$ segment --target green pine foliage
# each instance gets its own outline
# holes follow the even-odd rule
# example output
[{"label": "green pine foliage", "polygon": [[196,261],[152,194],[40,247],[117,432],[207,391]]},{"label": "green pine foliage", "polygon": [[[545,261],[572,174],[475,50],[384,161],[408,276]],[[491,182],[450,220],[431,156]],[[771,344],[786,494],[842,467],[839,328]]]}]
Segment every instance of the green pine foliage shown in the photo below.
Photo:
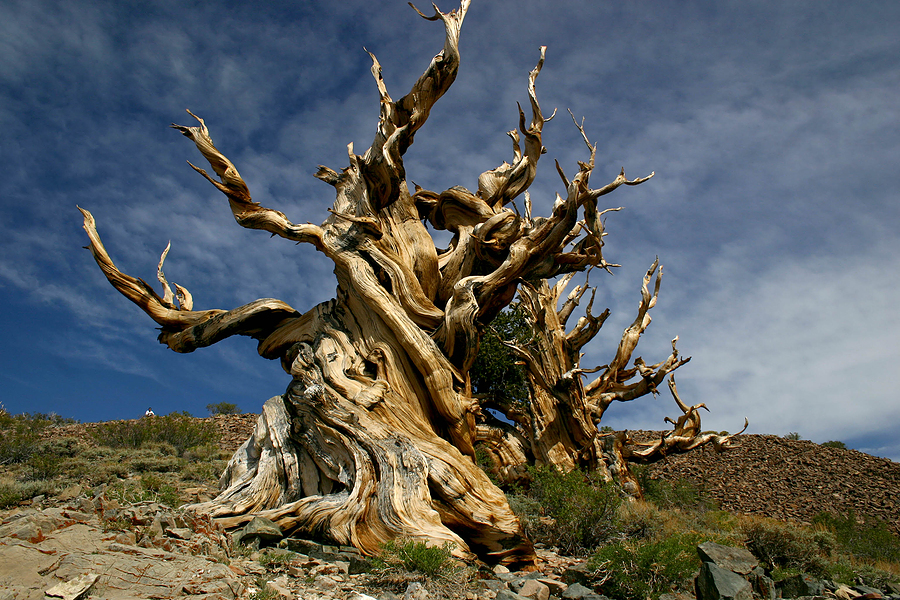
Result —
[{"label": "green pine foliage", "polygon": [[471,378],[473,392],[485,398],[498,407],[510,406],[522,410],[528,406],[529,392],[524,368],[516,363],[516,359],[512,353],[500,340],[510,341],[519,344],[526,344],[532,338],[532,331],[521,307],[517,304],[513,304],[495,318],[482,340],[477,358],[469,373]]}]

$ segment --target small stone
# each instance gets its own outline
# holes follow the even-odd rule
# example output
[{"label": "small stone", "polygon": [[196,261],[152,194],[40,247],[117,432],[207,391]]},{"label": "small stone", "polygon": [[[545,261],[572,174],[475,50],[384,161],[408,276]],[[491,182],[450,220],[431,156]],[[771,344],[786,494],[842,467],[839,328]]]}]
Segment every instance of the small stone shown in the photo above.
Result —
[{"label": "small stone", "polygon": [[326,590],[332,590],[339,586],[339,582],[327,575],[320,575],[314,578],[314,583],[319,589]]},{"label": "small stone", "polygon": [[495,595],[496,600],[527,600],[526,598],[510,590],[499,590]]},{"label": "small stone", "polygon": [[584,586],[579,583],[572,583],[563,593],[561,597],[565,599],[578,600],[585,597],[593,592],[593,590]]},{"label": "small stone", "polygon": [[510,571],[506,566],[498,564],[494,566],[492,570],[494,574],[503,574],[510,573]]},{"label": "small stone", "polygon": [[75,484],[64,489],[61,493],[57,495],[57,499],[64,502],[74,499],[81,495],[83,491],[83,487],[79,484]]},{"label": "small stone", "polygon": [[570,584],[577,583],[584,584],[589,582],[590,578],[589,569],[586,563],[582,563],[573,565],[565,570],[562,577],[564,582]]},{"label": "small stone", "polygon": [[429,595],[424,585],[420,582],[410,582],[407,587],[403,600],[429,600]]},{"label": "small stone", "polygon": [[542,577],[538,579],[538,581],[548,586],[552,594],[559,595],[563,593],[567,588],[568,586],[564,583],[555,579]]},{"label": "small stone", "polygon": [[166,535],[173,538],[181,540],[189,540],[193,537],[193,532],[187,528],[176,527],[176,528],[169,529],[166,531]]},{"label": "small stone", "polygon": [[266,583],[266,588],[273,593],[277,594],[278,598],[285,600],[294,600],[294,596],[289,588],[286,576],[282,576]]},{"label": "small stone", "polygon": [[528,579],[520,589],[519,588],[518,594],[524,597],[534,600],[549,600],[550,595],[550,591],[548,586],[534,579]]},{"label": "small stone", "polygon": [[64,600],[78,600],[86,595],[100,576],[97,574],[89,573],[71,580],[57,585],[45,591],[45,595],[50,597],[61,598]]},{"label": "small stone", "polygon": [[136,536],[133,531],[124,531],[117,534],[115,538],[115,541],[120,544],[133,546],[137,544]]}]

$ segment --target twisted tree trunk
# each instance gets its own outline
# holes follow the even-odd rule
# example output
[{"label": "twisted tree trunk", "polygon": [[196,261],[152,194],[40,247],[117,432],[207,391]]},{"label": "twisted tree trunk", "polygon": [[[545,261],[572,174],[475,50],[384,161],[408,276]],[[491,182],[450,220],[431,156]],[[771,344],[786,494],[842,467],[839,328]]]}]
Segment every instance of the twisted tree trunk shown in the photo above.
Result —
[{"label": "twisted tree trunk", "polygon": [[[81,208],[94,257],[114,287],[138,305],[161,326],[159,341],[177,352],[190,352],[236,334],[258,339],[260,356],[279,360],[292,379],[285,393],[266,402],[253,436],[234,455],[222,479],[222,492],[215,500],[194,508],[209,511],[226,526],[236,527],[259,513],[287,529],[313,532],[373,554],[387,540],[401,536],[454,544],[456,555],[516,566],[532,564],[535,556],[504,496],[472,460],[481,408],[472,394],[469,374],[485,327],[513,298],[520,283],[528,280],[534,310],[548,320],[560,317],[546,308],[562,288],[550,292],[543,280],[592,267],[609,268],[601,253],[603,230],[597,199],[622,185],[635,185],[648,179],[627,180],[623,172],[599,190],[589,187],[596,148],[586,141],[590,157],[571,180],[557,167],[567,194],[557,199],[550,217],[532,218],[527,193],[525,215],[506,207],[532,184],[539,157],[546,151],[540,139],[544,120],[534,89],[545,53],[529,76],[530,124],[520,108],[518,131],[512,131],[513,159],[480,175],[476,193],[457,186],[440,193],[408,188],[402,158],[436,102],[453,83],[459,64],[458,41],[469,0],[462,0],[458,9],[424,18],[444,23],[445,44],[408,94],[394,102],[386,88],[377,59],[372,55],[372,70],[382,102],[376,137],[363,156],[348,147],[349,166],[338,172],[323,165],[315,176],[334,187],[336,194],[330,217],[321,225],[292,223],[283,213],[257,204],[234,165],[216,147],[202,118],[197,126],[172,125],[195,143],[215,174],[190,165],[225,195],[237,224],[310,245],[333,261],[338,283],[336,298],[301,313],[280,300],[262,299],[232,310],[194,310],[189,291],[177,284],[173,293],[159,262],[158,277],[165,292],[161,298],[146,283],[118,271],[102,245],[92,215]],[[629,394],[621,384],[630,351],[622,350],[600,386],[582,386],[574,356],[600,321],[589,316],[570,336],[552,338],[532,359],[536,380],[533,428],[541,441],[527,450],[561,467],[601,464],[594,416],[613,400]],[[449,250],[438,251],[425,225],[454,233]]]}]

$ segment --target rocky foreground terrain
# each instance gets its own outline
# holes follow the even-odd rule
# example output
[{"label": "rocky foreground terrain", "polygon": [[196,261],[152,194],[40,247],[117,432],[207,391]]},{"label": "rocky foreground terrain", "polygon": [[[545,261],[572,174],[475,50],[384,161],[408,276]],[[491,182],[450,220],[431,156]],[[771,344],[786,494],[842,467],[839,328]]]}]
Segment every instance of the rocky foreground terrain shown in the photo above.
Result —
[{"label": "rocky foreground terrain", "polygon": [[[442,591],[428,590],[418,581],[372,574],[368,562],[351,548],[330,547],[303,540],[281,539],[279,532],[267,532],[263,522],[258,530],[245,532],[244,541],[258,539],[275,549],[236,551],[231,539],[206,518],[150,501],[126,505],[108,497],[102,488],[88,489],[76,485],[53,498],[39,498],[0,514],[0,600],[92,599],[191,598],[198,600],[398,600],[438,599]],[[648,469],[651,477],[690,480],[728,511],[756,514],[787,520],[807,521],[821,511],[876,516],[900,530],[900,464],[849,450],[827,448],[808,442],[787,440],[773,436],[744,435],[739,437],[740,447],[720,455],[706,449],[671,458]],[[604,598],[585,585],[585,560],[556,554],[551,549],[539,548],[540,570],[532,573],[509,573],[502,569],[461,572],[443,583],[447,596],[475,600],[600,600]],[[759,597],[774,598],[775,589],[743,549],[740,557],[717,555],[714,548],[710,558],[705,560],[696,592],[705,600]],[[806,596],[838,598],[900,598],[900,589],[874,590],[864,586],[823,588],[820,582],[798,580],[796,589],[779,588],[784,598]],[[247,438],[256,420],[255,414],[215,418],[222,448],[231,451]],[[90,423],[58,428],[53,434],[89,438]],[[691,596],[669,594],[666,600],[687,600]],[[202,496],[213,491],[199,488],[192,493]],[[656,435],[651,432],[635,432],[642,436]]]}]

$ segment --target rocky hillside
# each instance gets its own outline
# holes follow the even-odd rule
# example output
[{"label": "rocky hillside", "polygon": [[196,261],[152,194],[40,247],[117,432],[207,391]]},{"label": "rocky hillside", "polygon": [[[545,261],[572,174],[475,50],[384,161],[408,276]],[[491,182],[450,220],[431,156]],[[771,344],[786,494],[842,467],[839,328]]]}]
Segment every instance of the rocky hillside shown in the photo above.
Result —
[{"label": "rocky hillside", "polygon": [[[736,438],[738,447],[719,455],[709,447],[670,457],[649,467],[650,477],[670,480],[685,479],[693,483],[725,510],[767,516],[783,520],[806,522],[821,511],[844,515],[853,510],[858,516],[873,516],[885,521],[895,532],[900,533],[900,463],[868,455],[854,450],[824,447],[809,441],[796,441],[770,435],[741,435]],[[219,445],[231,453],[251,435],[258,416],[253,413],[213,417],[221,432]],[[89,441],[86,431],[93,425],[81,424],[56,429],[53,435],[75,435]],[[646,439],[660,434],[650,431],[631,432],[636,439]]]},{"label": "rocky hillside", "polygon": [[[895,532],[900,533],[900,463],[872,456],[854,450],[825,447],[809,441],[793,441],[770,435],[742,435],[737,437],[738,447],[720,454],[709,448],[698,449],[688,454],[673,456],[648,468],[651,477],[670,480],[681,478],[691,481],[728,511],[762,515],[782,520],[806,522],[822,511],[846,516],[852,510],[858,516],[873,516],[885,521]],[[635,432],[635,435],[648,436],[653,432]]]}]

